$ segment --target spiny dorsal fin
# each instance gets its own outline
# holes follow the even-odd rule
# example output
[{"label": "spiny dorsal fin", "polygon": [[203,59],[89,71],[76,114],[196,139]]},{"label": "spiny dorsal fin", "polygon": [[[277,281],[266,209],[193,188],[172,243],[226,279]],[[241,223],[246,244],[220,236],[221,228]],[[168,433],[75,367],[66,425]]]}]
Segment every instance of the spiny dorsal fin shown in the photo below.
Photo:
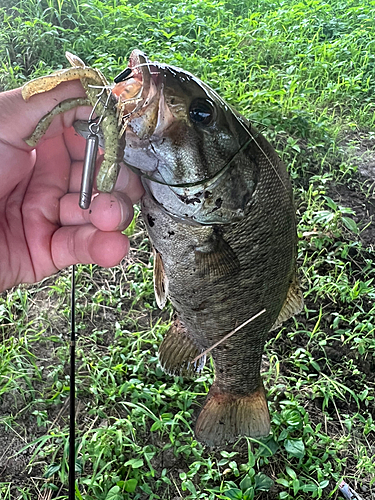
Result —
[{"label": "spiny dorsal fin", "polygon": [[285,300],[278,317],[271,329],[271,331],[279,327],[282,323],[301,311],[304,305],[303,295],[300,288],[298,279],[295,272],[295,274],[291,283]]},{"label": "spiny dorsal fin", "polygon": [[218,277],[237,273],[240,268],[240,263],[238,258],[231,246],[224,240],[220,233],[214,232],[209,240],[204,244],[195,249],[195,260],[198,270],[202,277]]},{"label": "spiny dorsal fin", "polygon": [[163,340],[159,348],[159,360],[163,370],[170,375],[180,375],[186,377],[190,377],[197,373],[201,372],[205,364],[206,356],[203,356],[193,364],[191,363],[204,349],[198,345],[194,341],[189,335],[186,329],[177,318],[172,326]]},{"label": "spiny dorsal fin", "polygon": [[163,309],[166,303],[168,295],[169,285],[169,281],[165,273],[162,259],[161,254],[154,248],[154,271],[153,275],[154,283],[154,289],[156,301],[159,308]]}]

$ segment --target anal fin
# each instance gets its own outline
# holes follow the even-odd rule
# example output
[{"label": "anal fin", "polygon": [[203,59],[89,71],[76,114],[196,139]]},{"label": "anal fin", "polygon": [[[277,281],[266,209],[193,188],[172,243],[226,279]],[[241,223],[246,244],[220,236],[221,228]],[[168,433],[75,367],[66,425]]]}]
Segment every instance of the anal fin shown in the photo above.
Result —
[{"label": "anal fin", "polygon": [[210,446],[220,446],[224,444],[233,442],[241,436],[247,436],[255,438],[263,437],[268,435],[270,431],[270,418],[263,384],[261,383],[257,390],[247,395],[239,395],[228,393],[221,393],[214,382],[211,388],[204,406],[199,415],[195,428],[195,434],[198,441]]},{"label": "anal fin", "polygon": [[206,356],[203,356],[194,363],[191,362],[205,350],[196,344],[180,321],[177,318],[164,338],[159,348],[159,360],[163,370],[170,375],[178,375],[190,377],[202,371],[206,361]]}]

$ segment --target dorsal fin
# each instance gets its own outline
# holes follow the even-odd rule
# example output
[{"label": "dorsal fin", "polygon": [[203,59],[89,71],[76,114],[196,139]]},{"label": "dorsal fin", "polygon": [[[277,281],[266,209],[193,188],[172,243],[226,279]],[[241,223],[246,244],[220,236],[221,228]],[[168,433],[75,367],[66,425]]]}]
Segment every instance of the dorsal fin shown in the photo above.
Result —
[{"label": "dorsal fin", "polygon": [[164,267],[161,254],[154,248],[154,271],[153,275],[154,283],[154,289],[156,301],[159,308],[163,309],[166,303],[168,296],[169,285],[169,281],[165,273]]},{"label": "dorsal fin", "polygon": [[301,291],[298,279],[295,272],[294,276],[288,291],[287,296],[281,309],[277,319],[271,329],[271,331],[277,328],[284,322],[293,316],[301,311],[304,305],[303,295]]}]

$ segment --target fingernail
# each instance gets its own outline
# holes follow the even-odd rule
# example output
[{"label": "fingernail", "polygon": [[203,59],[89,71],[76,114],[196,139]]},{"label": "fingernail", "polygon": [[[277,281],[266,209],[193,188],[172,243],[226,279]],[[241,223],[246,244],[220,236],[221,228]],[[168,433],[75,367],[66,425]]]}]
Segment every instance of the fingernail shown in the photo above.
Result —
[{"label": "fingernail", "polygon": [[120,169],[118,177],[115,186],[115,190],[120,191],[124,191],[128,185],[129,183],[129,170],[122,164],[120,164]]},{"label": "fingernail", "polygon": [[117,230],[122,231],[126,229],[132,221],[134,213],[132,204],[130,202],[128,203],[123,200],[124,199],[119,199],[121,221],[117,228]]}]

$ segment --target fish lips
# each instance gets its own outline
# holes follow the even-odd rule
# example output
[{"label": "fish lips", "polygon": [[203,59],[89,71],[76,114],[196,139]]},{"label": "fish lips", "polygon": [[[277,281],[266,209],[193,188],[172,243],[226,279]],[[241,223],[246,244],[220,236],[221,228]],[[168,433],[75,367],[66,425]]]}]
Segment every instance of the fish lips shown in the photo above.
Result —
[{"label": "fish lips", "polygon": [[[164,154],[164,142],[167,137],[173,145],[177,137],[177,143],[181,143],[178,135],[182,136],[190,132],[189,119],[189,112],[184,101],[173,105],[170,93],[174,94],[174,88],[180,94],[180,98],[188,93],[190,82],[199,90],[202,97],[209,99],[208,92],[203,83],[191,74],[179,68],[157,62],[153,62],[142,52],[138,50],[133,50],[129,59],[129,67],[132,71],[131,78],[117,84],[112,91],[119,100],[118,107],[126,111],[124,118],[126,125],[125,131],[126,143],[124,151],[124,162],[142,175],[147,173],[148,179],[171,186],[188,186],[192,184],[204,184],[208,177],[212,177],[217,174],[209,175],[191,171],[177,172],[177,168],[170,156]],[[134,82],[138,83],[141,88],[138,94],[129,96],[135,87]],[[195,142],[196,137],[189,137],[190,142]],[[121,103],[123,95],[126,99]]]},{"label": "fish lips", "polygon": [[128,67],[131,71],[131,75],[124,80],[116,84],[112,90],[113,95],[117,97],[119,109],[126,127],[125,131],[126,143],[123,160],[131,168],[139,174],[155,172],[160,163],[153,150],[152,143],[150,139],[158,133],[160,128],[160,123],[165,117],[159,117],[159,111],[162,107],[159,102],[162,98],[161,93],[161,73],[157,67],[158,63],[152,63],[148,57],[140,50],[133,50],[129,58],[129,63]]}]

